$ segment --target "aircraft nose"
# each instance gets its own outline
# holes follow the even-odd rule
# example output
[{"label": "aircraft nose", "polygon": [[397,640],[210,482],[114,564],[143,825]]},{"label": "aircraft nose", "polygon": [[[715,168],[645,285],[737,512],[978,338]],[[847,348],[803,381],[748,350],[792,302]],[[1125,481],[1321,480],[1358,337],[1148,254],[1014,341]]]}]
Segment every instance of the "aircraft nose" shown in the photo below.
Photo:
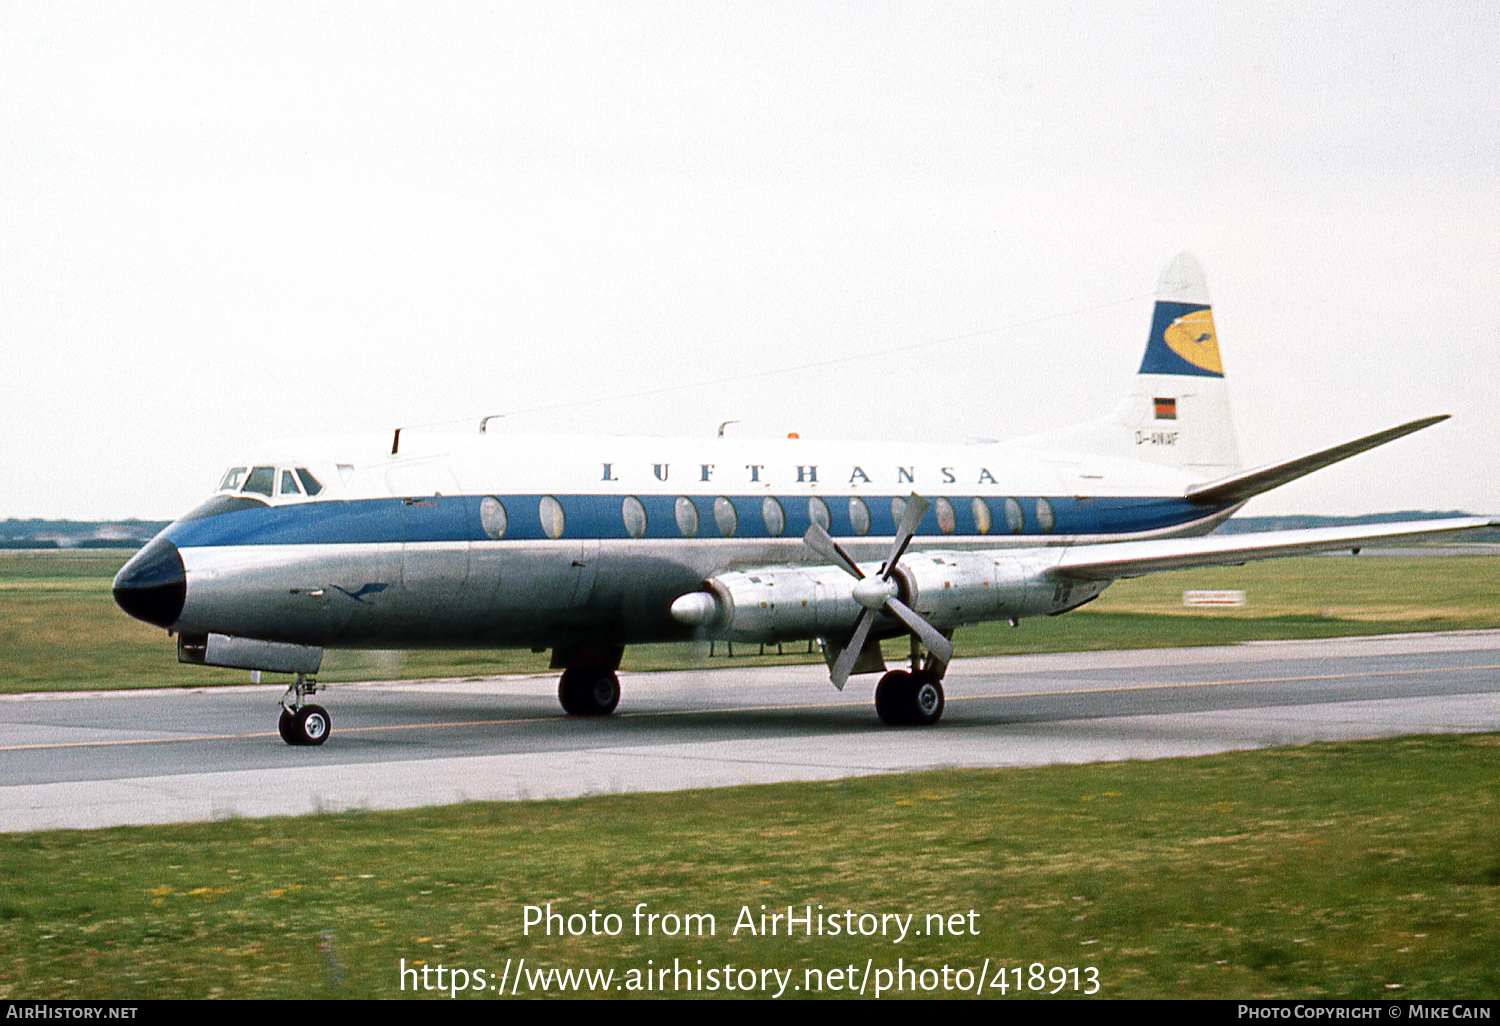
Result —
[{"label": "aircraft nose", "polygon": [[165,537],[158,537],[142,549],[123,566],[113,581],[113,595],[118,605],[131,616],[148,623],[165,628],[172,626],[181,615],[185,603],[186,585],[185,568],[177,547]]}]

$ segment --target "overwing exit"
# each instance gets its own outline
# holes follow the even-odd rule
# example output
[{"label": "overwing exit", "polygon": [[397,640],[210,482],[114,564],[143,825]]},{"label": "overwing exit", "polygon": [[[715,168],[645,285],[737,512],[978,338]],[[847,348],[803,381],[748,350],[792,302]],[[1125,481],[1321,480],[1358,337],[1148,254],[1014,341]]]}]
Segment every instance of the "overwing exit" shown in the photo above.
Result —
[{"label": "overwing exit", "polygon": [[[524,647],[551,651],[562,708],[573,716],[608,715],[620,700],[618,669],[626,645],[709,639],[769,643],[816,639],[838,688],[852,675],[880,673],[875,710],[888,725],[932,725],[942,716],[953,632],[963,624],[1063,614],[1095,598],[1114,580],[1159,571],[1346,549],[1384,540],[1436,537],[1500,525],[1500,521],[1475,517],[1343,528],[1216,536],[1210,532],[1257,494],[1447,418],[1427,417],[1263,468],[1241,468],[1207,287],[1195,258],[1181,253],[1162,274],[1142,364],[1124,400],[1103,419],[1005,442],[954,445],[705,438],[535,436],[472,434],[300,439],[257,448],[228,468],[214,496],[163,530],[120,570],[113,593],[123,610],[174,635],[183,662],[296,674],[280,709],[279,729],[289,745],[322,744],[332,729],[328,710],[310,702],[325,648]],[[887,670],[879,641],[910,635],[911,667]]]}]

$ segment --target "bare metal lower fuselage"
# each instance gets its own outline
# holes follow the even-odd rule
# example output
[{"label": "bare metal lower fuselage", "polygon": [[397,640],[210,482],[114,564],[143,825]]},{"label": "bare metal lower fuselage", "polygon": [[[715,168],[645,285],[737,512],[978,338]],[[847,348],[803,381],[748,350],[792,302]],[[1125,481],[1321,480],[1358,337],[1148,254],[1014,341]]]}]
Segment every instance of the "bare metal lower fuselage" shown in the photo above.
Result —
[{"label": "bare metal lower fuselage", "polygon": [[[552,647],[588,643],[622,645],[693,640],[714,634],[683,626],[667,613],[673,599],[739,567],[784,567],[791,572],[808,557],[799,539],[711,539],[666,541],[573,540],[200,547],[181,550],[187,576],[186,601],[175,629],[184,633],[214,633],[328,648]],[[914,607],[947,629],[968,622],[1047,615],[1075,607],[1107,586],[1058,588],[1039,573],[1065,547],[996,549],[996,539],[946,540],[942,550],[910,551],[902,563],[913,569],[904,582]],[[783,616],[753,636],[727,631],[719,635],[771,642],[829,636],[849,629],[858,611],[840,577],[794,582],[782,573],[782,593],[766,600],[795,605],[804,614]],[[967,579],[987,591],[961,609],[944,609],[943,562],[966,561]],[[890,545],[886,537],[845,543],[855,560],[877,560]],[[1178,533],[1205,534],[1221,517],[1188,525]]]}]

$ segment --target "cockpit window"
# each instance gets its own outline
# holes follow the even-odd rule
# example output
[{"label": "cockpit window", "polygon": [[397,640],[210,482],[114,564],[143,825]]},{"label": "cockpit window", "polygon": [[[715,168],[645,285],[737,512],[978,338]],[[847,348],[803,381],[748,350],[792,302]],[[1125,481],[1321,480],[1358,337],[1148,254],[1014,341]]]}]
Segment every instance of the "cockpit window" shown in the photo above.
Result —
[{"label": "cockpit window", "polygon": [[324,486],[306,468],[300,467],[296,469],[297,476],[300,480],[304,490],[308,496],[315,496],[319,494]]},{"label": "cockpit window", "polygon": [[244,466],[228,469],[218,488],[219,491],[231,491],[237,489],[243,480],[247,470]]},{"label": "cockpit window", "polygon": [[296,481],[294,473],[290,470],[283,470],[281,476],[279,494],[283,496],[297,496],[301,494]]},{"label": "cockpit window", "polygon": [[247,493],[258,493],[268,497],[272,495],[275,482],[275,468],[268,466],[263,467],[256,467],[251,470],[241,490]]}]

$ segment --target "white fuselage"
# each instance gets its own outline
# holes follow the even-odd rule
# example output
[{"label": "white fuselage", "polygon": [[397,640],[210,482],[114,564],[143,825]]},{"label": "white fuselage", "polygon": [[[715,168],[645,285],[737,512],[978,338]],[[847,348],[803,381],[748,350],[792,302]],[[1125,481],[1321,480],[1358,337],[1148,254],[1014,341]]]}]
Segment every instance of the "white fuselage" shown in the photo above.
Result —
[{"label": "white fuselage", "polygon": [[[162,534],[181,552],[187,592],[176,630],[332,647],[545,646],[607,640],[613,644],[685,639],[693,634],[666,614],[673,599],[724,573],[817,561],[800,538],[817,521],[857,560],[878,560],[888,548],[905,497],[916,491],[934,503],[908,550],[907,565],[927,553],[966,554],[967,573],[999,582],[1031,579],[1061,549],[1073,544],[1206,533],[1231,511],[1194,506],[1181,498],[1192,474],[1153,463],[1030,450],[1000,443],[942,445],[776,440],[480,435],[407,435],[393,454],[385,438],[312,439],[265,447],[236,464],[246,473],[209,503],[225,511],[177,521]],[[1103,588],[1088,593],[1011,591],[1009,599],[969,605],[952,614],[964,622],[1069,609]],[[825,616],[779,621],[767,640],[835,632],[853,600],[831,584]],[[245,480],[259,466],[279,483],[288,470],[305,469],[322,486],[317,495],[246,493]]]}]

